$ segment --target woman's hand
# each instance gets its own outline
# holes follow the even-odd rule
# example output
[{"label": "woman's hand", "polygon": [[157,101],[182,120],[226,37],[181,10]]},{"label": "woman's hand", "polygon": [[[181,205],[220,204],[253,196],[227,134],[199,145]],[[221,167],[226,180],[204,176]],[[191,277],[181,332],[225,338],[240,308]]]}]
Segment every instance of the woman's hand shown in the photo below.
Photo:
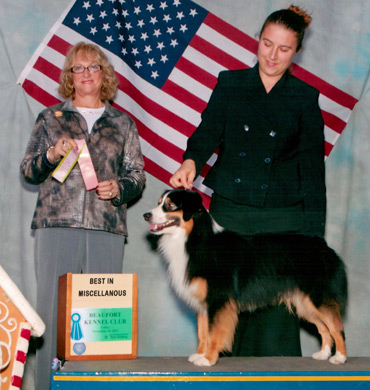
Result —
[{"label": "woman's hand", "polygon": [[62,138],[59,138],[55,145],[50,147],[47,152],[46,158],[53,164],[59,161],[68,151],[71,147],[78,149],[78,147],[76,143],[73,139],[65,137],[60,137]]},{"label": "woman's hand", "polygon": [[112,179],[108,180],[106,180],[98,183],[98,185],[96,191],[99,197],[99,199],[104,200],[110,200],[116,198],[120,196],[120,189],[118,184],[116,180]]},{"label": "woman's hand", "polygon": [[170,184],[175,188],[177,188],[183,186],[186,190],[191,190],[193,186],[193,182],[196,174],[196,168],[195,163],[192,159],[188,159],[183,162],[181,166],[174,174],[171,178],[170,180]]}]

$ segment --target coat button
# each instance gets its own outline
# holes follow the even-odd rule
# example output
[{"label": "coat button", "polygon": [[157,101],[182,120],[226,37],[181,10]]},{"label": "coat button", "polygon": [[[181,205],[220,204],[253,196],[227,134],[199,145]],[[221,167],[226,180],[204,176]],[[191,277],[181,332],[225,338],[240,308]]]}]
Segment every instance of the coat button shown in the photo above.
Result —
[{"label": "coat button", "polygon": [[244,152],[242,152],[238,155],[242,158],[246,157],[246,153]]},{"label": "coat button", "polygon": [[241,179],[239,178],[237,178],[233,181],[237,184],[241,183]]},{"label": "coat button", "polygon": [[244,125],[244,131],[247,131],[245,132],[249,131],[249,126],[248,125]]},{"label": "coat button", "polygon": [[271,163],[271,159],[267,157],[267,158],[264,159],[264,162],[267,164]]},{"label": "coat button", "polygon": [[275,137],[276,136],[276,132],[272,130],[269,135],[272,137]]},{"label": "coat button", "polygon": [[261,187],[262,190],[266,190],[268,188],[268,184],[262,184]]}]

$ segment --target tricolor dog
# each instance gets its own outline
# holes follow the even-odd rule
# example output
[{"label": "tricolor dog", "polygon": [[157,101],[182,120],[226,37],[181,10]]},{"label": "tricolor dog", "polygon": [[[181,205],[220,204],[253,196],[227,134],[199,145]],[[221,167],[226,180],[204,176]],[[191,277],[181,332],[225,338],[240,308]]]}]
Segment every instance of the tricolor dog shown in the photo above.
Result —
[{"label": "tricolor dog", "polygon": [[[153,234],[160,235],[159,246],[161,253],[167,262],[172,286],[179,296],[191,306],[197,314],[198,336],[198,350],[188,360],[199,366],[210,366],[217,362],[220,352],[231,350],[239,312],[250,311],[270,305],[284,304],[301,318],[316,325],[322,340],[321,350],[313,355],[313,359],[328,360],[334,364],[344,363],[347,359],[341,314],[345,308],[347,297],[347,281],[345,267],[342,261],[322,238],[297,234],[262,234],[243,236],[224,230],[216,231],[211,217],[203,206],[201,197],[198,193],[184,190],[172,190],[164,193],[157,207],[144,215],[145,220],[149,223],[149,229]],[[335,346],[335,355],[331,355]]]}]

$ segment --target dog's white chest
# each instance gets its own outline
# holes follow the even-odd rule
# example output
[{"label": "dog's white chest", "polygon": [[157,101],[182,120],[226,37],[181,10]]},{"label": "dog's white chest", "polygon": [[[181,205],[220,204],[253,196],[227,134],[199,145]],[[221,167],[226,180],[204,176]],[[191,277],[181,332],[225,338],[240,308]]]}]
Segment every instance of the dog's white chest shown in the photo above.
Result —
[{"label": "dog's white chest", "polygon": [[199,300],[195,298],[193,292],[195,287],[189,285],[189,281],[187,275],[188,255],[185,248],[186,238],[186,232],[179,228],[176,234],[162,236],[160,242],[160,250],[168,264],[168,271],[170,278],[172,287],[181,299],[182,299],[197,311],[204,309]]}]

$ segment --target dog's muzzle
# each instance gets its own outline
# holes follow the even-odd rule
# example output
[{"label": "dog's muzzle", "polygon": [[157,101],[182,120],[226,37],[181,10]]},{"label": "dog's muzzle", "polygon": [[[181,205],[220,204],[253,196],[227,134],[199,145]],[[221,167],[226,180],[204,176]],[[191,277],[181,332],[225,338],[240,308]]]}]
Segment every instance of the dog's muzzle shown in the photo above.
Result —
[{"label": "dog's muzzle", "polygon": [[154,222],[153,219],[153,214],[150,212],[146,212],[143,216],[145,220],[149,223],[148,229],[153,233],[159,233],[165,229],[174,226],[179,226],[180,222],[179,218],[170,218],[163,222]]}]

